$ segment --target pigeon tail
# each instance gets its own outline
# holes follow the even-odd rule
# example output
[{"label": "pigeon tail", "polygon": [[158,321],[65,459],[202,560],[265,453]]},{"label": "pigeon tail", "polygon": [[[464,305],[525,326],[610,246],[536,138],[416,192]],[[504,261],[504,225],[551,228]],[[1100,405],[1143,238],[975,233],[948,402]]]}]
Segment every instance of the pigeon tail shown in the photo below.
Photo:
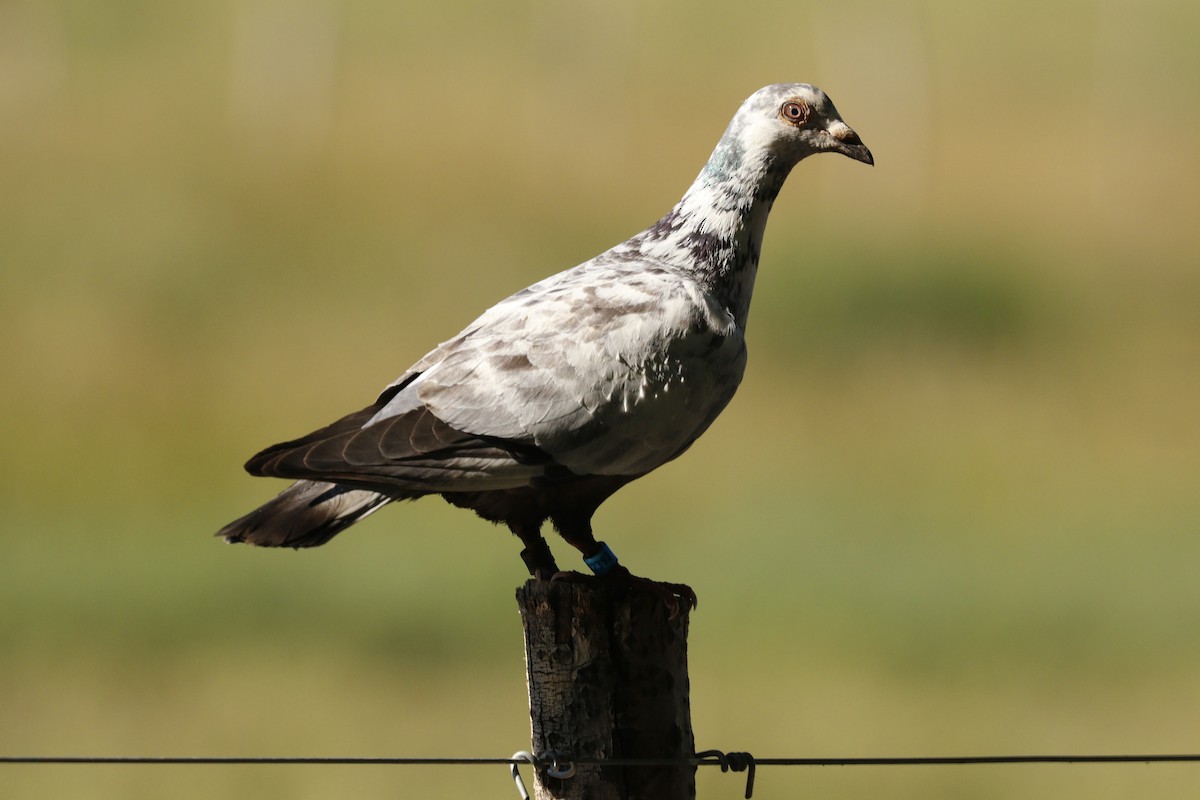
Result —
[{"label": "pigeon tail", "polygon": [[258,546],[304,548],[322,545],[342,531],[396,498],[368,490],[352,488],[322,481],[302,480],[293,484],[274,498],[248,514],[227,525],[216,534],[231,543],[243,542]]}]

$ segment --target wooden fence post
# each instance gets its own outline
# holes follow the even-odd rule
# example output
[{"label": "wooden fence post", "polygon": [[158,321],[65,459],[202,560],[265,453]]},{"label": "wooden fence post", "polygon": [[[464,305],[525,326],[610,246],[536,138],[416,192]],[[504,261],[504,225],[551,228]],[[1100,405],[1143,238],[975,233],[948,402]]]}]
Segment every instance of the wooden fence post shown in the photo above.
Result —
[{"label": "wooden fence post", "polygon": [[[529,581],[516,592],[524,625],[533,753],[540,755],[553,751],[577,759],[693,758],[694,753],[686,654],[688,611],[685,603],[676,619],[670,620],[661,599],[645,592],[629,591],[596,581]],[[690,800],[695,797],[695,767],[604,767],[580,765],[574,777],[560,780],[537,773],[536,800]]]}]

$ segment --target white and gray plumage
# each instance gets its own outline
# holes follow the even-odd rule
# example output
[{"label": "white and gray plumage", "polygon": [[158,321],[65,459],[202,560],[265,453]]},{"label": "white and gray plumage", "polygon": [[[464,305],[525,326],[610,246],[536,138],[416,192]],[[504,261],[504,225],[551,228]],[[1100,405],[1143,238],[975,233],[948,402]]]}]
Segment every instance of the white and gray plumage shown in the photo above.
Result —
[{"label": "white and gray plumage", "polygon": [[250,474],[299,479],[274,499],[218,532],[229,541],[266,546],[315,547],[389,502],[435,494],[510,528],[525,545],[522,555],[532,575],[550,578],[558,569],[540,530],[546,519],[587,558],[602,549],[590,530],[596,508],[618,488],[682,454],[709,426],[734,395],[746,365],[745,327],[768,212],[792,167],[808,155],[831,151],[871,165],[874,158],[820,89],[801,83],[763,87],[742,104],[702,171],[677,205],[653,226],[587,262],[528,287],[493,306],[458,335],[435,348],[384,390],[373,404],[307,436],[265,449],[245,465]]}]

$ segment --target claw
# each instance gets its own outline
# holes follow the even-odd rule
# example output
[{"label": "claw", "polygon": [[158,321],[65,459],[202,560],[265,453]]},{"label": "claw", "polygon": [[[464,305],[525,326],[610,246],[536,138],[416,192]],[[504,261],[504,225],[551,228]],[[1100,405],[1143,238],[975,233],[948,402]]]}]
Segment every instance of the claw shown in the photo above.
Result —
[{"label": "claw", "polygon": [[574,582],[579,583],[596,579],[592,576],[586,575],[577,571],[563,570],[559,570],[548,579],[552,582]]}]

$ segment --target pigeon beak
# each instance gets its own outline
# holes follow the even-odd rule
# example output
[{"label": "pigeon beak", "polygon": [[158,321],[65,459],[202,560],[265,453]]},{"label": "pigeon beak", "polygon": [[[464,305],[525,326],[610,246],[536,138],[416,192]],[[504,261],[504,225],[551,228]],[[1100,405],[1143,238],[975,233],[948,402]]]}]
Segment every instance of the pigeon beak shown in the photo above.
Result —
[{"label": "pigeon beak", "polygon": [[827,129],[834,141],[831,149],[855,160],[873,166],[874,160],[870,150],[865,146],[856,132],[843,122],[837,121]]}]

